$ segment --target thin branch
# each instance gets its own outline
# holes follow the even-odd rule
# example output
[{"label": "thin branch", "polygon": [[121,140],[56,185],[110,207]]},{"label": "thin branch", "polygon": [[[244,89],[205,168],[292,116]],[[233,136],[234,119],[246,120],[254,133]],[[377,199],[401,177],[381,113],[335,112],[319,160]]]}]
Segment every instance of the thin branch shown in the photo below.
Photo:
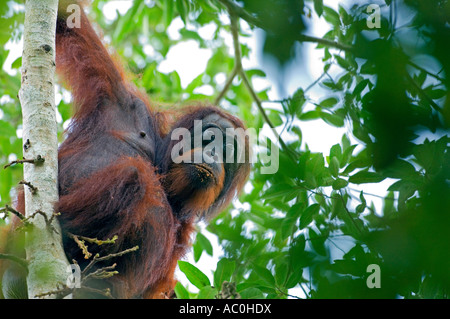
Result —
[{"label": "thin branch", "polygon": [[347,205],[344,199],[344,196],[342,195],[342,191],[339,191],[340,195],[340,198],[342,202],[344,208],[348,216],[352,222],[352,223],[361,235],[363,233],[362,231],[356,223],[347,207]]},{"label": "thin branch", "polygon": [[29,182],[23,180],[19,182],[19,184],[28,186],[29,187],[32,194],[36,194],[38,190],[38,188],[33,185]]},{"label": "thin branch", "polygon": [[418,65],[411,61],[407,61],[408,64],[417,69],[433,77],[441,82],[445,83],[446,81],[446,80],[431,72]]},{"label": "thin branch", "polygon": [[408,73],[406,76],[407,79],[414,87],[423,98],[428,101],[428,102],[436,111],[441,112],[442,112],[442,108],[435,102],[434,102],[432,98],[429,97],[426,93],[412,78]]},{"label": "thin branch", "polygon": [[0,212],[4,211],[5,212],[10,212],[17,216],[21,221],[25,221],[25,219],[26,219],[24,215],[8,205],[4,205],[6,206],[4,208],[0,208]]},{"label": "thin branch", "polygon": [[297,39],[297,41],[302,42],[311,42],[320,44],[328,47],[332,47],[340,50],[347,51],[352,51],[354,48],[351,46],[334,41],[323,38],[316,37],[305,35],[299,35]]},{"label": "thin branch", "polygon": [[33,164],[41,164],[46,160],[40,155],[39,155],[35,158],[37,159],[27,159],[23,158],[22,160],[17,160],[13,161],[8,164],[4,166],[4,170],[5,169],[13,165],[18,164],[30,163]]},{"label": "thin branch", "polygon": [[302,299],[302,298],[298,296],[292,295],[283,291],[278,287],[276,287],[276,289],[278,292],[278,293],[286,296],[289,297],[296,299]]},{"label": "thin branch", "polygon": [[100,257],[98,257],[96,261],[99,262],[122,256],[123,255],[136,251],[140,248],[137,245],[133,247],[119,252],[117,253],[110,254],[106,256]]},{"label": "thin branch", "polygon": [[[231,0],[217,0],[225,6],[230,14],[236,15],[246,21],[250,24],[267,31],[267,26],[260,20],[249,13],[243,8],[239,6]],[[348,45],[342,44],[331,40],[305,35],[299,34],[296,40],[300,42],[312,42],[320,44],[328,47],[332,47],[340,50],[349,51],[353,50],[353,47]]]},{"label": "thin branch", "polygon": [[80,288],[70,288],[64,285],[64,286],[58,289],[51,291],[35,295],[35,298],[43,298],[48,296],[55,295],[57,299],[61,299],[70,294],[74,292],[75,289],[77,289],[91,292],[102,295],[108,298],[113,299],[113,295],[112,297],[109,287],[104,290],[97,289],[82,285]]},{"label": "thin branch", "polygon": [[323,72],[320,76],[304,90],[304,94],[305,93],[308,91],[318,83],[327,73],[328,72]]},{"label": "thin branch", "polygon": [[91,238],[77,235],[77,237],[87,242],[95,244],[100,246],[106,244],[115,244],[115,243],[118,238],[118,236],[117,235],[113,236],[114,237],[110,239],[100,240],[96,238]]},{"label": "thin branch", "polygon": [[302,290],[305,295],[306,298],[310,297],[309,296],[309,294],[308,294],[303,286],[303,283],[300,283],[299,286]]},{"label": "thin branch", "polygon": [[88,246],[86,245],[84,240],[80,240],[79,237],[70,233],[68,233],[69,237],[73,239],[82,252],[84,256],[85,259],[89,259],[92,255],[93,254],[88,251]]},{"label": "thin branch", "polygon": [[242,66],[242,57],[240,49],[239,38],[239,34],[238,17],[231,12],[230,13],[231,26],[231,31],[233,40],[233,44],[235,53],[235,67],[236,73],[240,75],[246,87],[256,104],[259,111],[263,117],[265,121],[271,129],[274,135],[279,141],[281,146],[287,153],[290,158],[295,162],[297,161],[297,155],[288,147],[275,129],[275,127],[267,115],[262,105],[261,101],[254,90]]},{"label": "thin branch", "polygon": [[125,254],[135,251],[139,249],[139,246],[135,246],[133,247],[117,253],[107,255],[107,256],[100,257],[99,254],[96,254],[91,261],[82,272],[82,275],[84,275],[98,262],[99,262],[111,259],[117,257],[119,257]]},{"label": "thin branch", "polygon": [[220,104],[219,103],[225,95],[231,86],[232,82],[238,73],[239,69],[238,65],[236,64],[233,69],[232,73],[231,74],[227,80],[222,90],[216,98],[214,104],[216,105]]},{"label": "thin branch", "polygon": [[86,281],[90,278],[97,279],[106,279],[111,277],[119,273],[118,271],[110,271],[116,268],[117,264],[115,262],[113,265],[97,269],[97,270],[93,272],[86,275],[83,280]]},{"label": "thin branch", "polygon": [[46,225],[51,231],[56,233],[57,235],[58,233],[58,232],[54,226],[52,225],[53,221],[56,216],[60,215],[60,213],[52,213],[50,220],[47,216],[47,214],[40,210],[38,210],[25,219],[23,221],[28,223],[30,219],[32,219],[37,215],[41,215],[44,219]]}]

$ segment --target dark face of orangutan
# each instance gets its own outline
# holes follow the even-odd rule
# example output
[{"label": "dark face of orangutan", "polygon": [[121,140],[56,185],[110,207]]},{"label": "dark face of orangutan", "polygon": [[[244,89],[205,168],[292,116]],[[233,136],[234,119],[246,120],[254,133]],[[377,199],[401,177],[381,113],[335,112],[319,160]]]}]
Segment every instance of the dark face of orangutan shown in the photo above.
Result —
[{"label": "dark face of orangutan", "polygon": [[241,189],[243,183],[248,174],[249,166],[249,161],[246,157],[249,152],[248,140],[241,134],[244,130],[242,124],[217,113],[211,113],[198,120],[194,120],[194,125],[183,127],[173,130],[175,137],[181,137],[176,144],[172,144],[171,150],[171,162],[164,180],[164,184],[168,194],[168,198],[174,210],[179,216],[192,215],[186,213],[194,213],[197,217],[208,218],[212,216],[227,204],[236,193],[236,189]]}]

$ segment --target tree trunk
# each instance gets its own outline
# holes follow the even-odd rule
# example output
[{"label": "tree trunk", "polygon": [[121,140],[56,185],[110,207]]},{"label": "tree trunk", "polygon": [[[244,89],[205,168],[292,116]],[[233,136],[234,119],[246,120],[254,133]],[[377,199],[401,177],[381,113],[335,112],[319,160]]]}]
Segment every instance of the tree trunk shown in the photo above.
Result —
[{"label": "tree trunk", "polygon": [[[32,227],[27,231],[26,246],[26,253],[29,264],[29,271],[27,279],[29,298],[36,298],[37,295],[55,290],[58,283],[65,283],[68,276],[66,272],[68,262],[63,249],[60,228],[56,219],[52,217],[54,213],[54,206],[58,199],[57,179],[58,175],[57,148],[57,131],[54,89],[55,67],[55,36],[58,0],[27,0],[25,6],[25,20],[22,74],[22,84],[19,95],[22,108],[23,124],[24,159],[34,159],[35,163],[24,163],[24,180],[35,187],[38,191],[32,192],[32,188],[25,186],[25,197],[26,217],[31,219]],[[43,162],[37,159],[43,158]]]}]

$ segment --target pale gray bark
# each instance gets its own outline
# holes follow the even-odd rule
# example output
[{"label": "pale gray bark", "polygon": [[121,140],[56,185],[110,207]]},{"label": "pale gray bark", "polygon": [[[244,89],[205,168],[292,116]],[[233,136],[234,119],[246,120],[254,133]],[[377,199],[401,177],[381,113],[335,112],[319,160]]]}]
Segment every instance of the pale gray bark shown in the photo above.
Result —
[{"label": "pale gray bark", "polygon": [[[60,229],[55,217],[50,228],[46,220],[52,220],[55,204],[58,200],[57,177],[58,172],[57,151],[57,131],[54,89],[55,69],[55,35],[58,0],[27,0],[25,7],[25,18],[24,41],[22,64],[22,84],[19,94],[20,101],[22,106],[23,124],[24,158],[29,159],[44,158],[44,163],[24,163],[24,180],[37,188],[37,192],[32,193],[29,187],[25,186],[26,217],[35,216],[29,220],[34,226],[27,232],[26,251],[29,272],[27,280],[29,298],[34,298],[38,295],[56,290],[58,283],[66,283],[68,262],[65,256],[62,244]],[[40,213],[36,214],[37,210],[43,212],[46,218]]]}]

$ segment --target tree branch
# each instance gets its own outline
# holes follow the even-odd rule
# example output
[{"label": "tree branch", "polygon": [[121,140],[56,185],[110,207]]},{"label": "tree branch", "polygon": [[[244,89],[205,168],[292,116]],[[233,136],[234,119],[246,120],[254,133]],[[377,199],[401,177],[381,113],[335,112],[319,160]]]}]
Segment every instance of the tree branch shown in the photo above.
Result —
[{"label": "tree branch", "polygon": [[6,212],[10,212],[17,216],[21,221],[23,221],[25,220],[25,216],[21,213],[16,210],[8,205],[4,205],[6,206],[4,208],[0,208],[0,212],[2,211]]},{"label": "tree branch", "polygon": [[434,102],[432,98],[429,97],[426,93],[414,80],[408,73],[406,76],[408,81],[409,81],[421,96],[437,111],[441,113],[442,112],[442,108],[435,102]]},{"label": "tree branch", "polygon": [[[249,13],[243,8],[239,6],[231,0],[217,0],[225,6],[230,14],[233,14],[241,18],[250,24],[264,30],[268,30],[267,29],[266,25],[260,20]],[[296,40],[300,42],[311,42],[320,44],[329,47],[335,48],[341,50],[348,51],[352,51],[353,47],[348,45],[336,42],[331,40],[305,35],[299,34]]]},{"label": "tree branch", "polygon": [[36,159],[27,159],[23,158],[22,160],[17,160],[13,161],[8,164],[4,166],[4,170],[5,169],[13,165],[18,164],[22,164],[26,163],[37,164],[45,162],[45,159],[39,155],[37,155]]},{"label": "tree branch", "polygon": [[224,88],[216,99],[217,103],[224,96],[231,85],[231,83],[236,75],[240,75],[242,79],[244,84],[255,102],[260,113],[263,117],[265,121],[271,129],[274,135],[278,140],[281,146],[286,152],[291,159],[295,162],[297,161],[297,154],[286,145],[286,144],[275,129],[275,127],[266,113],[262,105],[262,103],[252,86],[242,66],[242,57],[240,49],[239,36],[239,24],[238,17],[230,10],[230,19],[231,23],[230,25],[233,41],[234,52],[235,58],[235,66],[231,75],[230,75]]}]

